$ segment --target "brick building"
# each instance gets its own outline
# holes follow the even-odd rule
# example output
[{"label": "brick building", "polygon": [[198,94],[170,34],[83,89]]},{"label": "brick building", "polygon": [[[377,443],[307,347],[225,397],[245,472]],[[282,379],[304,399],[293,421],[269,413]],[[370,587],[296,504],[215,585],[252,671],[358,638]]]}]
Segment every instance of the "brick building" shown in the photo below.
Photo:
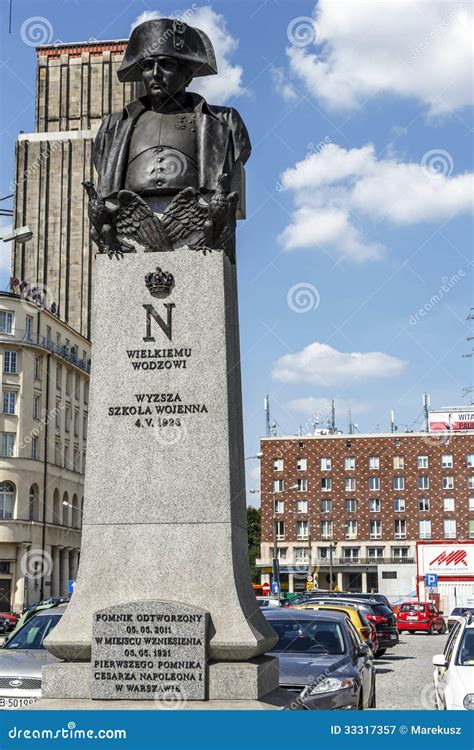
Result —
[{"label": "brick building", "polygon": [[263,582],[270,581],[274,523],[276,527],[278,556],[280,561],[282,590],[303,590],[310,560],[317,572],[319,588],[328,588],[331,556],[334,582],[343,590],[380,590],[396,598],[414,594],[416,587],[416,540],[474,540],[474,431],[447,433],[417,433],[360,435],[324,434],[305,437],[277,437],[261,439],[261,482],[262,535],[260,564]]}]

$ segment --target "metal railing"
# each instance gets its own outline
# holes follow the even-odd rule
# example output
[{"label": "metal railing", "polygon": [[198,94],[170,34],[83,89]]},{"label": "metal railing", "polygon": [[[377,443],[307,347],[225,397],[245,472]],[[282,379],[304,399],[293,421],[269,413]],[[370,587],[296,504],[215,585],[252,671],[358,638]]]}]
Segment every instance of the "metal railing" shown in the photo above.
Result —
[{"label": "metal railing", "polygon": [[0,333],[0,343],[14,343],[29,344],[33,346],[39,347],[53,353],[87,373],[90,373],[90,360],[81,359],[77,354],[76,349],[73,345],[68,347],[64,345],[59,346],[49,339],[42,335],[33,332],[23,331],[16,331],[15,334]]}]

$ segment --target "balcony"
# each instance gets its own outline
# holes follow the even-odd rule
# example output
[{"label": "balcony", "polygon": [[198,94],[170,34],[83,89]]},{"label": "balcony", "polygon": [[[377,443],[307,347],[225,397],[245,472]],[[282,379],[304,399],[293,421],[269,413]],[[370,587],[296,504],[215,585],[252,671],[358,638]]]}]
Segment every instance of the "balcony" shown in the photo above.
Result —
[{"label": "balcony", "polygon": [[[415,558],[403,558],[383,557],[379,558],[371,557],[354,557],[350,558],[338,557],[333,557],[332,562],[333,566],[360,565],[365,565],[388,564],[392,565],[401,564],[415,564]],[[321,558],[313,559],[313,564],[319,567],[329,567],[329,557]]]},{"label": "balcony", "polygon": [[58,346],[52,341],[41,335],[36,333],[30,333],[22,331],[18,331],[14,334],[0,334],[0,343],[5,344],[19,344],[28,345],[40,348],[53,353],[87,373],[90,373],[90,360],[84,360],[79,358],[74,347]]}]

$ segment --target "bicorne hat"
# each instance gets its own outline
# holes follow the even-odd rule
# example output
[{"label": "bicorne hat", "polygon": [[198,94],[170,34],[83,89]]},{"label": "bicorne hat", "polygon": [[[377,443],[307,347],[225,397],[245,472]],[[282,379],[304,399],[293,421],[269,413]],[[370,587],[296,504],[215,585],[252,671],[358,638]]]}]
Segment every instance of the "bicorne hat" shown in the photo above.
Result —
[{"label": "bicorne hat", "polygon": [[133,28],[122,63],[117,73],[120,82],[140,81],[142,73],[141,62],[144,58],[161,55],[183,60],[194,65],[194,77],[211,75],[217,73],[217,66],[213,47],[209,38],[203,31],[178,20],[161,18],[146,21]]}]

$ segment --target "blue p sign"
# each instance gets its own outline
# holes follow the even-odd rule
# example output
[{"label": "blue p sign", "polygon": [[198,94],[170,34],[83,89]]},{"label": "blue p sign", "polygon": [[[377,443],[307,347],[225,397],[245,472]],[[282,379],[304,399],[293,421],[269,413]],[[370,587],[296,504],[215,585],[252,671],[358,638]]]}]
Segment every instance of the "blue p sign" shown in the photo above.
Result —
[{"label": "blue p sign", "polygon": [[425,575],[425,583],[427,588],[437,588],[438,586],[438,575],[433,573],[430,573]]}]

